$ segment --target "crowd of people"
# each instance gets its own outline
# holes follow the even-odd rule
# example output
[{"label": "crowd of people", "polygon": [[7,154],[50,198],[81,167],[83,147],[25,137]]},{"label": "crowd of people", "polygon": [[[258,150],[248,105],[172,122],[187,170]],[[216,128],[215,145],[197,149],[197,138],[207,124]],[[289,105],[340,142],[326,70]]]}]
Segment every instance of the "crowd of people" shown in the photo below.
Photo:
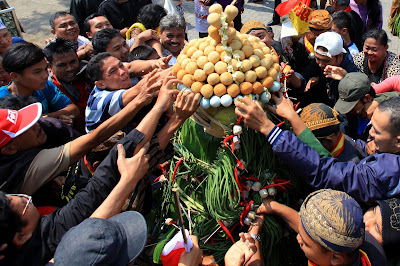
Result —
[{"label": "crowd of people", "polygon": [[[152,175],[158,164],[167,163],[174,154],[172,142],[175,133],[198,108],[202,96],[187,90],[170,89],[182,82],[170,73],[187,41],[186,25],[181,2],[172,0],[180,14],[170,14],[163,7],[148,0],[71,0],[71,13],[60,11],[51,16],[49,29],[55,38],[43,40],[43,47],[11,36],[4,24],[0,21],[0,170],[0,264],[9,265],[123,265],[132,264],[143,250],[147,240],[146,218],[152,207]],[[243,21],[240,14],[246,3],[239,0],[234,3],[240,9],[233,26],[241,33],[256,36],[278,55],[283,67],[286,63],[292,67],[287,76],[288,98],[280,92],[274,93],[267,109],[290,123],[292,131],[282,130],[273,123],[259,104],[247,98],[235,102],[235,112],[247,127],[264,134],[276,155],[300,176],[314,191],[303,201],[301,208],[295,209],[267,197],[257,211],[257,217],[249,228],[227,252],[225,258],[225,265],[268,265],[268,261],[263,261],[259,234],[266,215],[277,215],[297,234],[297,240],[310,265],[383,265],[400,262],[396,249],[400,243],[400,56],[390,51],[387,33],[382,28],[382,6],[379,0],[341,0],[321,1],[320,8],[314,0],[308,34],[278,39],[270,26],[280,24],[276,13],[268,26],[259,20]],[[232,2],[225,0],[194,0],[196,27],[200,38],[207,36],[209,6],[216,3],[226,6]],[[183,265],[198,265],[203,262],[197,236],[191,235],[193,246],[191,251],[182,253],[179,263]],[[301,113],[296,112],[293,104],[302,108]]]}]

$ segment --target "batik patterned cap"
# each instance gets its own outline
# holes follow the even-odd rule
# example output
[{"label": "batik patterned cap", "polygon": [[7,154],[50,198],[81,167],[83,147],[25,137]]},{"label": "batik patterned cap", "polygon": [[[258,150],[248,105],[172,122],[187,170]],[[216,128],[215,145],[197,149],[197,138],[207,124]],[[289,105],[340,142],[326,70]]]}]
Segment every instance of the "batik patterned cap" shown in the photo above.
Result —
[{"label": "batik patterned cap", "polygon": [[390,245],[394,246],[400,244],[400,198],[394,198],[386,200],[378,200],[377,202],[380,206],[382,218],[382,238],[384,246],[390,246]]},{"label": "batik patterned cap", "polygon": [[308,196],[301,207],[300,213],[302,225],[309,236],[321,245],[331,251],[339,253],[347,253],[353,251],[359,247],[364,242],[365,227],[363,221],[363,214],[359,205],[354,199],[344,192],[327,189],[323,189],[312,193]]},{"label": "batik patterned cap", "polygon": [[[339,114],[338,112],[326,105],[322,103],[312,103],[304,108],[301,113],[300,117],[309,129],[318,137],[323,137],[328,136],[333,133],[334,133],[341,121],[338,119]],[[320,134],[315,134],[316,131]]]}]

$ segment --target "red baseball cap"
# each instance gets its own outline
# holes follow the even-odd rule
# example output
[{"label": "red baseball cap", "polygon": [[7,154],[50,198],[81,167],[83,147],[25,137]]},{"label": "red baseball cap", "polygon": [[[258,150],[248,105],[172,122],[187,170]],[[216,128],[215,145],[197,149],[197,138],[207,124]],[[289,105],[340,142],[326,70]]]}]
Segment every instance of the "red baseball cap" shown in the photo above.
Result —
[{"label": "red baseball cap", "polygon": [[4,109],[0,109],[0,148],[4,147],[9,141],[23,133],[34,125],[42,115],[42,107],[41,103],[34,103],[23,108],[18,111],[14,110]]}]

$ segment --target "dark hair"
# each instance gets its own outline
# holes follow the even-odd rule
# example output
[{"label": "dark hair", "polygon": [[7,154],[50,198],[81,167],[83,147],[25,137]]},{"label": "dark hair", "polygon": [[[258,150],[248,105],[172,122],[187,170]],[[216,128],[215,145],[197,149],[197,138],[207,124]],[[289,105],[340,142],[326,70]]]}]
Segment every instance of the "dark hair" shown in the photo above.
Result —
[{"label": "dark hair", "polygon": [[335,3],[340,6],[349,6],[350,4],[350,0],[335,0]]},{"label": "dark hair", "polygon": [[69,52],[76,52],[76,43],[72,42],[72,41],[60,38],[57,38],[47,44],[44,48],[43,51],[46,57],[47,60],[51,65],[53,61],[53,55],[56,54],[60,55]]},{"label": "dark hair", "polygon": [[76,18],[71,14],[67,12],[63,11],[58,11],[60,12],[57,12],[53,15],[51,17],[49,21],[51,28],[52,29],[54,30],[55,28],[55,19],[69,15],[71,15],[75,20],[76,22]]},{"label": "dark hair", "polygon": [[365,25],[371,29],[373,28],[377,28],[379,23],[381,12],[381,8],[380,1],[378,0],[367,0],[367,4],[366,2],[368,13],[368,18],[371,18],[371,25]]},{"label": "dark hair", "polygon": [[112,28],[106,28],[96,32],[92,41],[93,48],[96,54],[98,53],[105,52],[109,43],[110,43],[112,39],[118,36],[122,38],[119,30]]},{"label": "dark hair", "polygon": [[384,101],[380,103],[378,107],[381,112],[385,112],[389,114],[390,115],[389,124],[389,131],[393,137],[397,137],[400,133],[400,97],[395,97]]},{"label": "dark hair", "polygon": [[347,28],[350,32],[351,26],[351,16],[348,12],[344,11],[339,11],[332,14],[332,20],[334,24],[335,22],[336,27],[340,29]]},{"label": "dark hair", "polygon": [[145,45],[135,47],[130,53],[131,59],[131,61],[136,60],[147,60],[147,58],[153,53],[157,51],[153,48],[149,46]]},{"label": "dark hair", "polygon": [[374,87],[370,86],[370,89],[368,93],[370,96],[374,98],[376,95],[376,91],[372,88]]},{"label": "dark hair", "polygon": [[4,69],[9,73],[15,72],[16,73],[22,73],[25,69],[34,65],[42,61],[46,57],[42,50],[37,46],[32,43],[26,42],[22,42],[13,45],[6,51],[4,55],[2,64]]},{"label": "dark hair", "polygon": [[364,43],[366,39],[371,38],[372,38],[378,41],[381,45],[386,46],[388,43],[388,38],[387,34],[384,29],[378,28],[373,28],[365,33],[363,37],[363,39]]},{"label": "dark hair", "polygon": [[88,32],[90,32],[90,27],[89,20],[91,20],[97,17],[103,16],[103,17],[107,18],[106,16],[98,13],[94,13],[90,15],[84,20],[84,29],[85,33]]},{"label": "dark hair", "polygon": [[162,18],[167,15],[165,9],[161,6],[157,4],[149,4],[147,5],[146,5],[140,9],[139,14],[137,18],[137,21],[143,24],[146,29],[156,29],[159,25]]},{"label": "dark hair", "polygon": [[21,231],[22,227],[25,225],[21,219],[21,215],[13,211],[10,206],[10,199],[6,197],[4,192],[0,191],[0,245],[7,243],[8,247],[13,246],[13,239],[16,233]]},{"label": "dark hair", "polygon": [[113,56],[111,53],[107,52],[103,52],[98,54],[91,58],[86,67],[86,72],[88,76],[91,80],[93,82],[97,81],[101,79],[103,74],[103,64],[105,59]]},{"label": "dark hair", "polygon": [[0,98],[0,109],[4,109],[19,110],[31,104],[38,102],[38,100],[33,96],[10,95],[9,95],[2,98]]}]

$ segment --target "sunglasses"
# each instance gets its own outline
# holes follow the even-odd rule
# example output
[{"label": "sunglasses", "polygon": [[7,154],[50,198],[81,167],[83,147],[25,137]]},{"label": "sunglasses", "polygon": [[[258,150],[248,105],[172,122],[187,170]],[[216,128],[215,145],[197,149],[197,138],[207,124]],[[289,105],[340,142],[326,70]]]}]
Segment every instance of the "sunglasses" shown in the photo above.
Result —
[{"label": "sunglasses", "polygon": [[24,194],[5,194],[8,196],[14,196],[21,197],[27,199],[27,202],[25,207],[21,215],[21,216],[24,215],[24,214],[26,211],[29,205],[32,201],[32,197],[28,195]]}]

